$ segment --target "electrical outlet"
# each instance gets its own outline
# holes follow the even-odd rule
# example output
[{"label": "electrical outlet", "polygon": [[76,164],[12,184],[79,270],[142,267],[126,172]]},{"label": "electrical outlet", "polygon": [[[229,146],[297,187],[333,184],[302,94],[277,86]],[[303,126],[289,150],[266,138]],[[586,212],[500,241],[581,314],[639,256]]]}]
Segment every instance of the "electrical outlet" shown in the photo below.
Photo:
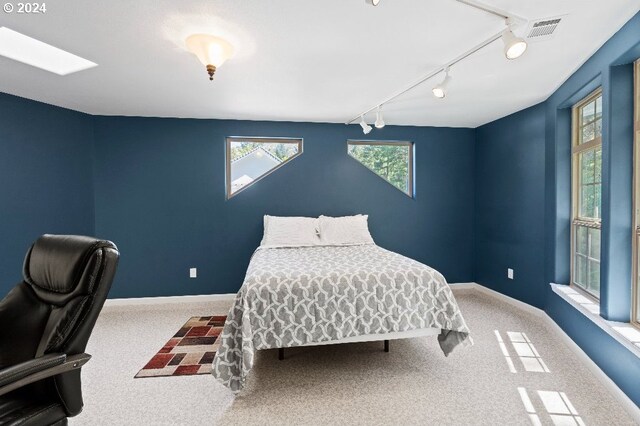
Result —
[{"label": "electrical outlet", "polygon": [[513,280],[514,278],[514,270],[510,268],[508,268],[507,273],[508,279],[509,279]]},{"label": "electrical outlet", "polygon": [[190,268],[189,273],[189,277],[192,278],[197,278],[197,268]]}]

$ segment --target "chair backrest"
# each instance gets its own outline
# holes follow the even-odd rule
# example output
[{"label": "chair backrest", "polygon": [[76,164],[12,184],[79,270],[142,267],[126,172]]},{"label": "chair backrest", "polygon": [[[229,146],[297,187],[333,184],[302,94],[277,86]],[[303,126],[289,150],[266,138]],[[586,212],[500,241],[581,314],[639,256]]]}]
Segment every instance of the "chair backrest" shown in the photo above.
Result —
[{"label": "chair backrest", "polygon": [[[23,279],[0,303],[0,369],[50,353],[65,353],[71,356],[84,352],[90,335],[107,296],[116,270],[119,254],[117,248],[112,242],[83,236],[55,235],[43,235],[30,248],[25,258],[23,272]],[[53,377],[52,379],[62,402],[70,416],[77,414],[82,408],[82,398],[80,384],[80,370]]]}]

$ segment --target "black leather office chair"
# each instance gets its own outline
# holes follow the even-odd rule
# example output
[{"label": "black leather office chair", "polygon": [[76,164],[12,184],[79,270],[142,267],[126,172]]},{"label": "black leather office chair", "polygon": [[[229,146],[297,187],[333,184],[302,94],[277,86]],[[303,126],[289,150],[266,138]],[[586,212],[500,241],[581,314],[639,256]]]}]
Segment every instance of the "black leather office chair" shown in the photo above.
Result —
[{"label": "black leather office chair", "polygon": [[91,357],[83,352],[109,290],[116,270],[119,253],[113,242],[80,236],[44,235],[37,240],[27,253],[24,263],[23,279],[0,303],[0,425],[66,425],[68,418],[81,412],[83,405],[81,389],[80,369]]}]

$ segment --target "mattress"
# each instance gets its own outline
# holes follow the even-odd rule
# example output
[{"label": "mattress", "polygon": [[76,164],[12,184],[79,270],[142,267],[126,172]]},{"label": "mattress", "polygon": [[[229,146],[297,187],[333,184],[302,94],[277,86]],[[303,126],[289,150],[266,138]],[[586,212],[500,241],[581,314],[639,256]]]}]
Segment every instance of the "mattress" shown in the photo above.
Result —
[{"label": "mattress", "polygon": [[220,337],[220,346],[213,361],[212,374],[217,380],[235,392],[242,390],[253,363],[256,350],[312,345],[344,340],[365,335],[378,335],[430,328],[439,329],[438,341],[444,354],[449,355],[455,348],[472,344],[468,328],[447,282],[438,271],[421,263],[373,244],[351,246],[330,246],[258,249],[251,259],[244,282],[235,299]]}]

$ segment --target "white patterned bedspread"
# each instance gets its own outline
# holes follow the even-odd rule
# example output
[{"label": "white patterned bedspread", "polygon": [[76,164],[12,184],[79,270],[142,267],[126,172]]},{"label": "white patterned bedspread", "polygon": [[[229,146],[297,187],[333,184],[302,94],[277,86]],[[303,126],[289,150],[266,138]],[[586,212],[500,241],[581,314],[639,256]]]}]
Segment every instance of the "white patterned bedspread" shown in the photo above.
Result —
[{"label": "white patterned bedspread", "polygon": [[237,295],[219,339],[221,343],[213,362],[212,375],[233,391],[240,391],[252,366],[255,350],[298,346],[315,342],[332,341],[364,334],[382,334],[428,328],[442,329],[438,339],[442,350],[446,356],[456,347],[473,344],[468,329],[450,288],[442,275],[435,270],[414,260],[371,244],[339,247],[333,246],[290,248],[258,249],[252,258],[243,284]]}]

